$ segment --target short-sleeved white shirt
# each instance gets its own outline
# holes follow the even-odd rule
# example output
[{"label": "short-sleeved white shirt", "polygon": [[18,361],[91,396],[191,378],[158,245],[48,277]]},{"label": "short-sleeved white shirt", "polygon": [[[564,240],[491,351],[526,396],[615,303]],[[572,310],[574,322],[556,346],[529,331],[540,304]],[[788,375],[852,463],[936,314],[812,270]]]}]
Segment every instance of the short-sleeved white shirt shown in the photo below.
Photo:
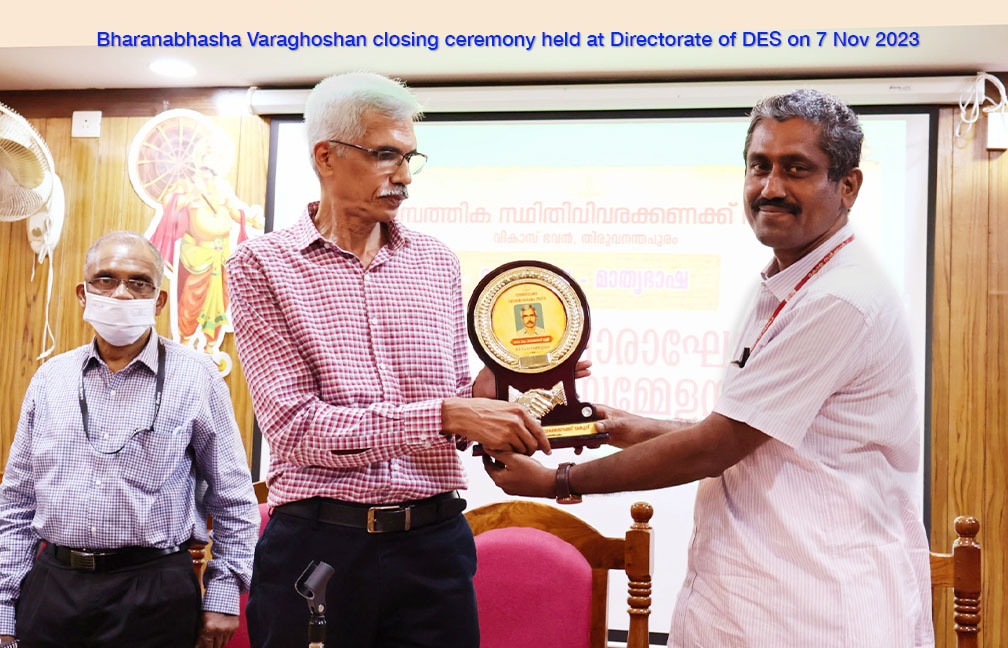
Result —
[{"label": "short-sleeved white shirt", "polygon": [[[922,424],[915,381],[914,363],[904,306],[857,239],[843,248],[791,298],[741,368],[731,364],[715,411],[763,432],[772,439],[717,478],[703,480],[699,485],[687,576],[674,613],[669,646],[684,647],[786,646],[845,647],[933,645],[928,550],[916,489]],[[763,279],[739,339],[735,357],[754,342],[773,311],[812,267],[852,233],[847,225],[819,247],[783,271]]]}]

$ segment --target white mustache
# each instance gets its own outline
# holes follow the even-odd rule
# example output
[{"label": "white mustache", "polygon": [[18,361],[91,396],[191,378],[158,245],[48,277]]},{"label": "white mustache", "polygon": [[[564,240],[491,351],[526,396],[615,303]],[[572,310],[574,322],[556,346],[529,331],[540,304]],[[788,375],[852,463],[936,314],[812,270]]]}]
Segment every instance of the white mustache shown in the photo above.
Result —
[{"label": "white mustache", "polygon": [[394,188],[381,191],[378,197],[380,198],[394,196],[398,196],[404,199],[408,199],[408,190],[404,187],[394,187]]}]

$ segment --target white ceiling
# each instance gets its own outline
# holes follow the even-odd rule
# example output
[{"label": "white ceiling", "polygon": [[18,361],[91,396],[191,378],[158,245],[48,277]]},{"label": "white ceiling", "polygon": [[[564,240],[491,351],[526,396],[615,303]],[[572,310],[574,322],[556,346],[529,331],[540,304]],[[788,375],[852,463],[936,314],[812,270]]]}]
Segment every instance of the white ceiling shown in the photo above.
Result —
[{"label": "white ceiling", "polygon": [[[1008,25],[917,28],[921,45],[911,48],[875,47],[873,29],[849,30],[871,36],[872,46],[851,48],[828,46],[807,48],[782,47],[770,48],[585,48],[488,49],[445,48],[442,37],[438,50],[361,48],[317,49],[252,48],[246,43],[236,48],[146,48],[34,47],[0,48],[0,90],[172,87],[305,87],[334,72],[363,69],[395,76],[415,84],[648,80],[652,81],[938,75],[1008,71]],[[156,76],[147,69],[151,60],[168,55],[183,59],[196,66],[197,76],[182,80]]]}]

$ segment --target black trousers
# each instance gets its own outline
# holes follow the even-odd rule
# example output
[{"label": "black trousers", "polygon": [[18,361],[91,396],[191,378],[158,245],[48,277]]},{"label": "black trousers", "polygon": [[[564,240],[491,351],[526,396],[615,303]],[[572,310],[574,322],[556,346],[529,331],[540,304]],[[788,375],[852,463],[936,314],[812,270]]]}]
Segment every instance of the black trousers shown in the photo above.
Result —
[{"label": "black trousers", "polygon": [[55,560],[51,545],[43,551],[22,583],[16,610],[16,635],[24,648],[92,648],[116,646],[135,646],[147,648],[193,648],[201,620],[201,589],[193,571],[190,554],[184,551],[155,559],[139,565],[103,572],[84,572],[71,569]]},{"label": "black trousers", "polygon": [[290,516],[276,510],[257,545],[249,601],[246,610],[252,648],[306,648],[309,610],[306,602],[295,590],[294,583],[312,560],[326,561],[336,569],[326,589],[327,646],[338,648],[479,648],[479,639],[475,595],[472,582],[476,567],[475,548],[471,529],[462,514],[434,525],[408,531],[370,535],[366,530],[340,526]]}]

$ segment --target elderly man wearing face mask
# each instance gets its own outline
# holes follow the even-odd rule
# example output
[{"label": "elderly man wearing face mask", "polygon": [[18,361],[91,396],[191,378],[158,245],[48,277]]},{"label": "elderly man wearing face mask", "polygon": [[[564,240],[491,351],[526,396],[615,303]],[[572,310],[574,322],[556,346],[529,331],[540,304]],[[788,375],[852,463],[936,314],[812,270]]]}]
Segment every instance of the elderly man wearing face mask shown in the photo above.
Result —
[{"label": "elderly man wearing face mask", "polygon": [[[158,336],[152,327],[168,296],[160,289],[164,264],[158,251],[144,237],[131,232],[112,232],[97,240],[87,252],[83,281],[75,290],[86,320],[96,331],[94,342],[51,359],[35,373],[26,394],[0,491],[0,639],[33,648],[105,645],[221,648],[236,630],[240,591],[248,589],[259,519],[248,466],[226,386],[209,357]],[[193,573],[187,548],[192,541],[207,542],[206,514],[213,516],[213,558],[207,566],[205,597]],[[36,556],[41,540],[47,546]]]}]

